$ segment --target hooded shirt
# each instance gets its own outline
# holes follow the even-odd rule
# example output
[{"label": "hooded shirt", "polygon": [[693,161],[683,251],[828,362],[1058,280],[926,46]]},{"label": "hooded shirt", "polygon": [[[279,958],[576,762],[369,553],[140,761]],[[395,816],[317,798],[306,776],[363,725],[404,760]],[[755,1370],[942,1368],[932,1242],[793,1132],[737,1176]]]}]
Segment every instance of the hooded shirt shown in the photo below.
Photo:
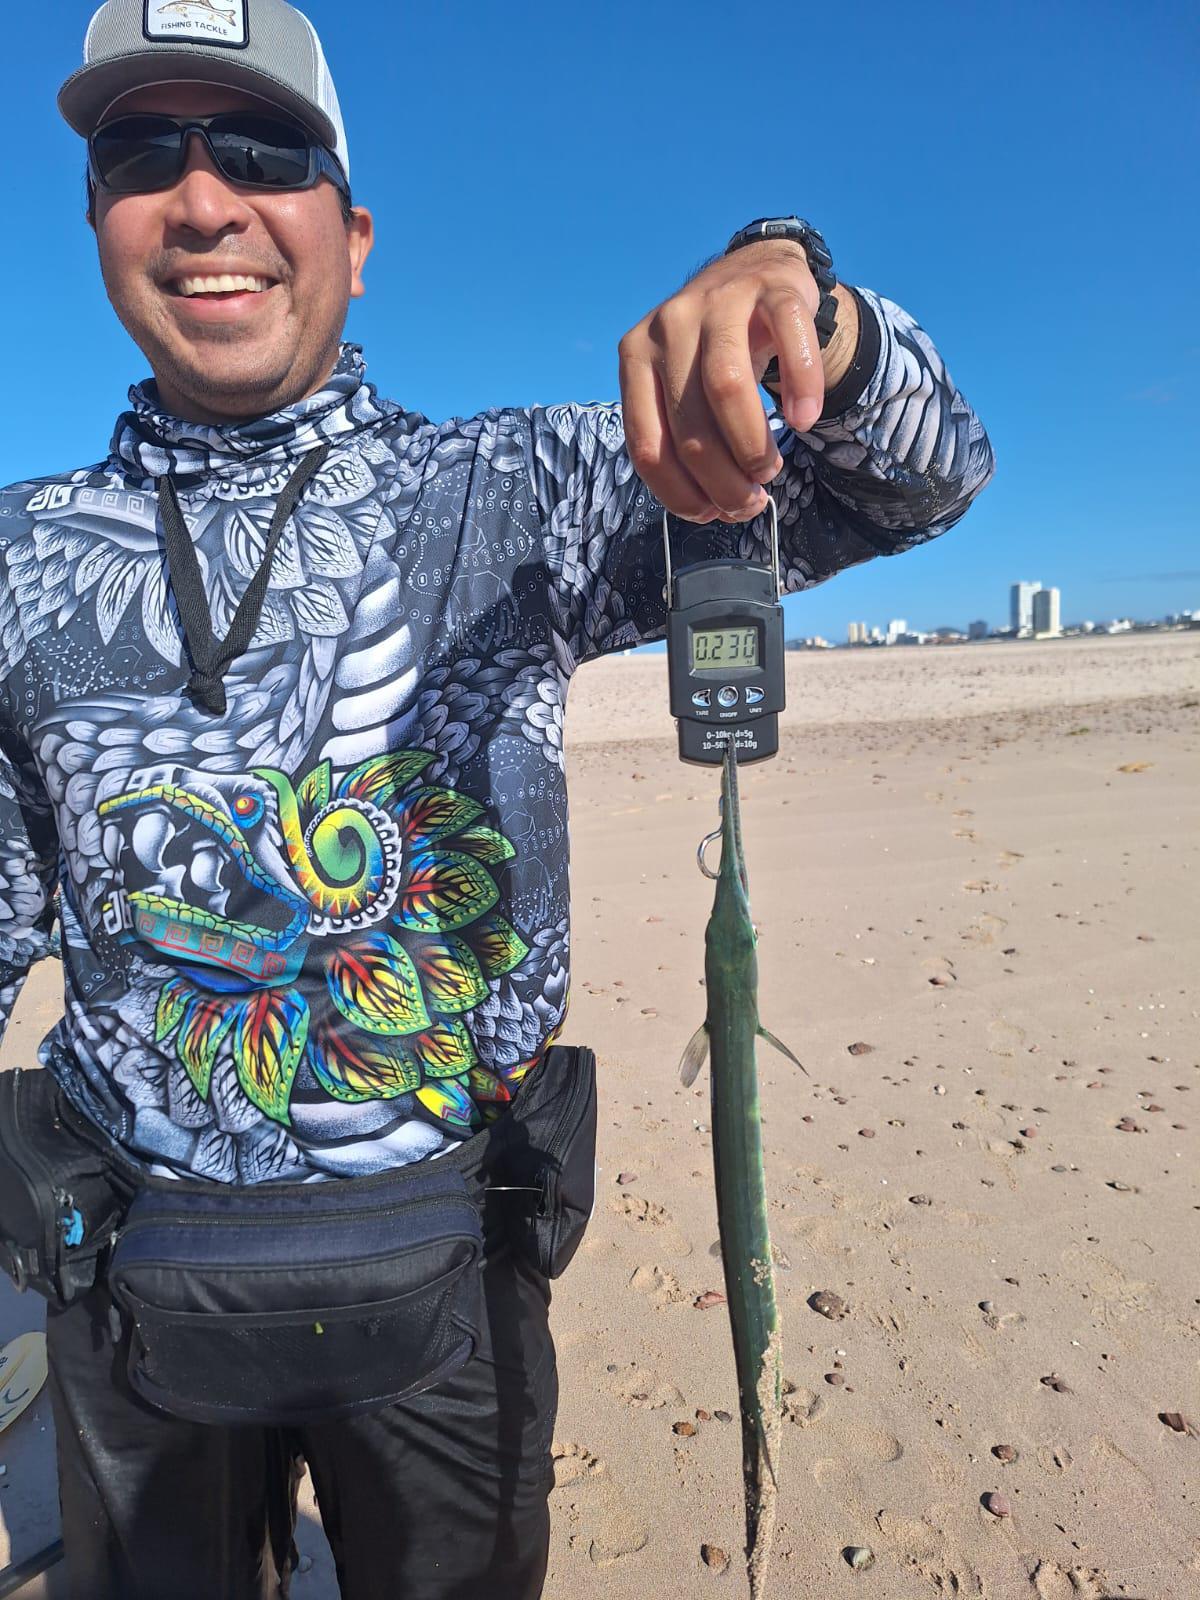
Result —
[{"label": "hooded shirt", "polygon": [[[152,380],[133,387],[104,462],[0,490],[0,1025],[6,1022],[29,966],[61,945],[66,1010],[39,1052],[72,1102],[149,1171],[241,1183],[366,1174],[439,1154],[503,1113],[564,1025],[569,981],[568,820],[561,728],[569,681],[587,660],[664,636],[662,509],[630,465],[617,403],[501,409],[436,424],[376,393],[357,346],[348,343],[322,391],[268,416],[215,427],[166,415]],[[854,364],[810,432],[797,437],[777,411],[769,421],[785,466],[774,484],[785,589],[799,592],[858,562],[911,549],[954,525],[994,471],[987,437],[925,333],[894,303],[858,289],[862,334]],[[226,711],[215,715],[188,692],[193,667],[165,554],[159,498],[169,476],[193,544],[218,640],[260,564],[275,502],[305,454],[330,446],[283,530],[250,646],[225,672]],[[766,516],[742,526],[672,524],[673,559],[768,558]]]}]

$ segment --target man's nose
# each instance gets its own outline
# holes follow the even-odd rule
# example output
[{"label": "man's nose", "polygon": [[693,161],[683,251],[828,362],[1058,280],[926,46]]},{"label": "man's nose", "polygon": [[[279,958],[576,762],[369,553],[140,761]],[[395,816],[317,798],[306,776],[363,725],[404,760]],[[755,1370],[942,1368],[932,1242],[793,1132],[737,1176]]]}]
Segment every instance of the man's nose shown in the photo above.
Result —
[{"label": "man's nose", "polygon": [[204,140],[198,133],[191,132],[186,137],[184,170],[168,196],[168,221],[206,234],[217,232],[247,218],[247,207],[244,199],[218,169]]}]

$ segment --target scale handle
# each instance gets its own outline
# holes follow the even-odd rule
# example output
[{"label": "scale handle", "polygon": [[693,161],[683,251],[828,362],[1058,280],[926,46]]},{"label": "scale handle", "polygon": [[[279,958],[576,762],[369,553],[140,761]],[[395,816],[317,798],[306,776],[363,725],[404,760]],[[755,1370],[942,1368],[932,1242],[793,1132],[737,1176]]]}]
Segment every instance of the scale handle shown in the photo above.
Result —
[{"label": "scale handle", "polygon": [[[768,495],[771,529],[771,556],[776,602],[781,602],[782,596],[779,561],[778,538],[778,516],[776,503],[773,496]],[[672,567],[669,540],[669,512],[664,508],[663,515],[663,538],[665,562],[665,592],[664,597],[668,608],[673,608],[674,603]]]}]

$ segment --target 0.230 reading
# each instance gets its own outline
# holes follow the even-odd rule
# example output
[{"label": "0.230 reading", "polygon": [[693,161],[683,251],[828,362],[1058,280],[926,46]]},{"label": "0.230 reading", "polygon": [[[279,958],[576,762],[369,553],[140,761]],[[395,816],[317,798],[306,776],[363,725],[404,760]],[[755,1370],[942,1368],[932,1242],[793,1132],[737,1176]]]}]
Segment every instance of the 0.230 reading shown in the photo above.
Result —
[{"label": "0.230 reading", "polygon": [[690,629],[691,671],[715,671],[758,666],[758,630],[755,626],[717,629]]}]

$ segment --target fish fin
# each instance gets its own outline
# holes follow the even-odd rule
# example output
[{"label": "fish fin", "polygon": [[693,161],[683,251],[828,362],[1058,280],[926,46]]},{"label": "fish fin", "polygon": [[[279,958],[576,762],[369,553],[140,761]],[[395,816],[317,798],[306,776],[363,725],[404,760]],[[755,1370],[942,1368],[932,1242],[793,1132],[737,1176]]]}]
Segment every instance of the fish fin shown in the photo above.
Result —
[{"label": "fish fin", "polygon": [[680,1077],[682,1085],[689,1088],[694,1082],[709,1052],[709,1046],[707,1022],[703,1022],[689,1041],[682,1056],[680,1067]]},{"label": "fish fin", "polygon": [[807,1070],[790,1049],[766,1029],[760,1025],[757,1030],[759,1035],[807,1074]]}]

